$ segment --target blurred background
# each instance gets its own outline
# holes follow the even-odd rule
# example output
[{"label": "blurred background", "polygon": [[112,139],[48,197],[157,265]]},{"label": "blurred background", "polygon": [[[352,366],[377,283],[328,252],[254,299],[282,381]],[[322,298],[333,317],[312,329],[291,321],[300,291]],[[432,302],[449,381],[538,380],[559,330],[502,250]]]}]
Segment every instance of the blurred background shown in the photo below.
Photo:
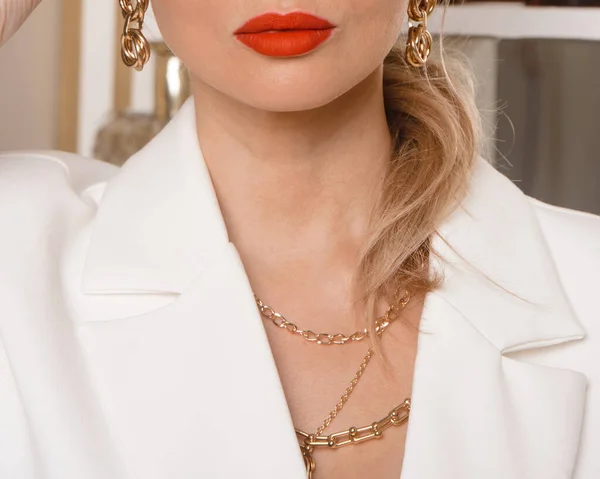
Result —
[{"label": "blurred background", "polygon": [[[486,139],[484,155],[526,193],[548,203],[600,214],[600,0],[531,0],[535,5],[516,2],[474,2],[452,5],[445,12],[439,7],[428,25],[433,34],[444,33],[446,48],[467,56],[476,75],[478,91],[477,101],[484,120]],[[144,32],[153,45],[152,59],[142,72],[131,71],[121,64],[119,37],[123,23],[117,0],[44,0],[21,30],[0,49],[0,150],[61,149],[119,164],[152,138],[176,111],[190,92],[185,69],[163,44],[151,11],[147,16]]]}]

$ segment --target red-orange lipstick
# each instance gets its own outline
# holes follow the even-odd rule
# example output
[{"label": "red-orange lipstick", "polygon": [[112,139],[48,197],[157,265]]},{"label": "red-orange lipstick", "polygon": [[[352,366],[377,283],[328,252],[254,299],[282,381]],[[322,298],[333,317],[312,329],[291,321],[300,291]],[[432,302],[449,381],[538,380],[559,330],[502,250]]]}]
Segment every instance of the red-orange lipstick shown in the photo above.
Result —
[{"label": "red-orange lipstick", "polygon": [[284,14],[273,12],[269,12],[252,18],[234,32],[237,39],[260,54],[276,57],[285,57],[302,55],[315,49],[329,38],[336,26],[327,20],[309,13],[295,11]]}]

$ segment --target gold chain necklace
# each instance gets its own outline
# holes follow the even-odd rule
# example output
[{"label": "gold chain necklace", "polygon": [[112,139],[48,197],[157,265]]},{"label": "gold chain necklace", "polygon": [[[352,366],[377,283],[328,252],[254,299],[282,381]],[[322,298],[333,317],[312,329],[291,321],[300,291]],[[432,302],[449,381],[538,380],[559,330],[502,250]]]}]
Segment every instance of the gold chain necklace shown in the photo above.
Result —
[{"label": "gold chain necklace", "polygon": [[316,469],[316,464],[312,454],[315,447],[325,447],[333,449],[351,444],[355,445],[371,439],[379,439],[383,437],[383,431],[391,426],[398,426],[404,423],[408,418],[411,404],[410,398],[406,398],[402,403],[393,409],[387,416],[364,427],[351,427],[346,430],[324,436],[321,435],[341,411],[362,376],[374,353],[374,349],[370,348],[353,379],[338,402],[316,431],[312,435],[297,428],[295,429],[300,441],[300,447],[306,468],[308,479],[311,479]]},{"label": "gold chain necklace", "polygon": [[[288,320],[282,315],[278,313],[271,307],[263,303],[255,293],[255,301],[262,315],[273,322],[277,326],[301,337],[308,341],[321,345],[343,345],[349,342],[360,341],[364,340],[370,334],[366,328],[349,335],[341,333],[316,333],[311,330],[304,330],[300,328],[294,323]],[[379,337],[398,316],[398,310],[403,309],[410,300],[411,294],[407,291],[402,298],[398,298],[400,289],[394,293],[395,302],[388,308],[384,314],[375,320],[375,330]]]},{"label": "gold chain necklace", "polygon": [[393,409],[387,416],[367,426],[361,427],[351,427],[347,430],[324,436],[316,434],[308,434],[298,429],[295,430],[302,442],[300,446],[308,476],[308,479],[312,479],[313,474],[316,469],[316,464],[312,455],[315,447],[324,447],[333,449],[349,445],[355,445],[371,439],[382,439],[384,430],[392,426],[399,426],[408,420],[411,406],[411,398],[406,398],[402,403]]},{"label": "gold chain necklace", "polygon": [[[358,370],[338,402],[322,423],[312,435],[296,428],[295,431],[300,440],[300,446],[306,469],[308,479],[311,479],[317,466],[312,455],[315,447],[325,447],[333,449],[352,444],[357,444],[372,439],[379,439],[383,437],[383,431],[389,427],[402,425],[409,417],[411,402],[410,397],[406,399],[386,416],[368,426],[360,427],[355,427],[325,436],[321,435],[341,411],[362,376],[375,352],[370,347]],[[254,295],[258,307],[263,316],[273,321],[275,325],[281,328],[285,328],[292,333],[298,334],[310,341],[325,345],[338,344],[344,344],[350,341],[359,341],[364,339],[368,333],[366,329],[349,336],[340,333],[334,334],[324,333],[316,334],[309,330],[304,331],[262,302],[258,296]],[[398,305],[403,309],[410,300],[412,295],[408,292],[399,300],[398,296],[399,288],[394,295],[396,302],[387,309],[385,314],[376,320],[376,331],[378,335],[382,335],[390,324],[398,317]]]}]

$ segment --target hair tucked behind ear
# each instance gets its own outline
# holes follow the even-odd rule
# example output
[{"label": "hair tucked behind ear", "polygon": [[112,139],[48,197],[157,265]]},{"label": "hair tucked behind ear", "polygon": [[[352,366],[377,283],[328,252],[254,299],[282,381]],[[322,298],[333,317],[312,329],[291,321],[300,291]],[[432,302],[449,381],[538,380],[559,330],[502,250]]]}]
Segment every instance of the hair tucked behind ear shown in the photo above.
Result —
[{"label": "hair tucked behind ear", "polygon": [[[450,76],[443,61],[429,60],[426,66],[420,69],[409,66],[404,59],[404,47],[396,45],[385,59],[383,84],[386,114],[393,142],[388,172],[371,228],[371,234],[362,257],[357,278],[357,286],[366,304],[368,316],[372,318],[378,298],[388,296],[399,285],[413,292],[428,292],[438,287],[441,278],[429,278],[428,258],[433,254],[429,239],[435,233],[436,227],[457,205],[465,195],[470,172],[477,155],[478,145],[479,118],[474,105],[474,94],[470,74],[462,67]],[[369,321],[369,329],[373,329],[373,321]]]}]

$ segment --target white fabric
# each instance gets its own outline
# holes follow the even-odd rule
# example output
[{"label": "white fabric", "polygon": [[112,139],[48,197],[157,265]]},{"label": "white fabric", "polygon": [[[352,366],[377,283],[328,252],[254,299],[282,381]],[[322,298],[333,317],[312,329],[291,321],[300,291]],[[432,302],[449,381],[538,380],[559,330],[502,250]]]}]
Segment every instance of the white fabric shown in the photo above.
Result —
[{"label": "white fabric", "polygon": [[[287,404],[260,317],[241,261],[228,235],[196,135],[193,103],[188,101],[174,120],[155,139],[121,168],[59,152],[22,152],[0,156],[0,479],[185,479],[214,478],[300,479],[306,476]],[[600,473],[600,316],[596,303],[600,253],[600,217],[544,204],[527,196],[481,158],[474,167],[469,193],[460,208],[441,224],[433,243],[443,259],[432,263],[432,271],[442,271],[446,279],[441,289],[427,295],[419,337],[402,479],[599,479]],[[243,431],[262,430],[268,442],[245,437]],[[221,327],[225,319],[238,335]]]}]

